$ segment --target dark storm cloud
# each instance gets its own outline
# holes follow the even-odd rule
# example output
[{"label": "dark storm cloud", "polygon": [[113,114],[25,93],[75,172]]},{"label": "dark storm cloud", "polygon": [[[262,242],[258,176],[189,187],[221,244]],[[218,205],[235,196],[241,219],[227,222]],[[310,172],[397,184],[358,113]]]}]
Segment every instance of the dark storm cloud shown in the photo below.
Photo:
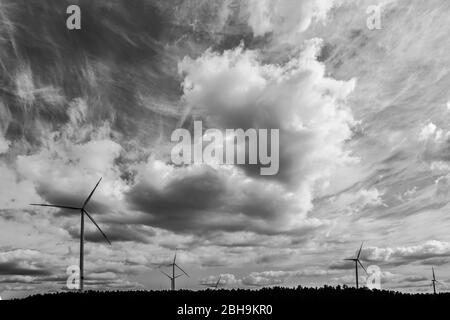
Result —
[{"label": "dark storm cloud", "polygon": [[[142,227],[127,225],[112,225],[107,227],[101,227],[103,231],[107,234],[108,238],[111,242],[127,242],[150,243],[150,238],[156,235],[154,231],[150,229],[146,229]],[[103,236],[99,233],[97,229],[90,228],[92,230],[85,230],[85,239],[91,242],[98,242],[102,243],[106,241]],[[75,239],[79,239],[79,228],[75,227],[69,229],[69,234]]]},{"label": "dark storm cloud", "polygon": [[[137,185],[129,193],[129,202],[133,204],[134,208],[150,214],[149,225],[177,231],[198,230],[208,229],[212,231],[218,230],[231,231],[256,228],[249,225],[245,226],[240,223],[233,222],[233,216],[241,214],[245,217],[260,217],[273,218],[277,210],[272,199],[265,198],[252,190],[246,190],[248,198],[238,199],[231,197],[230,186],[213,170],[208,169],[172,181],[160,191],[148,185]],[[211,220],[214,215],[217,219]],[[220,218],[216,213],[220,213]]]},{"label": "dark storm cloud", "polygon": [[9,275],[32,276],[42,276],[49,275],[51,274],[50,270],[49,270],[42,268],[33,268],[25,267],[21,266],[20,262],[14,261],[10,261],[6,262],[0,262],[0,275]]},{"label": "dark storm cloud", "polygon": [[165,187],[163,191],[159,193],[157,189],[138,190],[145,194],[136,194],[136,200],[141,201],[147,198],[147,202],[141,204],[150,210],[162,211],[169,215],[173,212],[185,209],[200,210],[204,210],[214,208],[220,200],[220,196],[225,190],[225,185],[213,170],[204,170],[196,174],[175,180]]},{"label": "dark storm cloud", "polygon": [[225,186],[217,175],[211,170],[204,170],[199,173],[175,180],[169,184],[162,190],[158,190],[150,186],[144,185],[137,185],[129,193],[129,202],[133,204],[135,209],[139,209],[152,215],[151,224],[153,226],[182,231],[195,228],[197,224],[202,225],[202,217],[208,213],[208,211],[218,207],[222,202],[221,197],[225,190]]},{"label": "dark storm cloud", "polygon": [[[285,190],[278,185],[257,181],[236,179],[231,172],[206,166],[199,167],[194,169],[176,169],[165,165],[160,171],[168,170],[168,174],[150,170],[141,173],[140,181],[127,193],[127,202],[134,209],[146,214],[139,222],[152,226],[178,232],[193,232],[204,235],[217,231],[252,231],[256,233],[273,235],[283,233],[291,234],[299,238],[317,229],[321,225],[307,224],[296,227],[287,226],[288,230],[279,224],[287,214],[296,211],[296,199],[285,195]],[[155,176],[165,175],[164,182],[160,185],[152,180],[158,181]]]},{"label": "dark storm cloud", "polygon": [[[87,189],[85,193],[81,194],[71,193],[70,190],[61,190],[55,189],[55,187],[44,182],[42,184],[38,185],[36,189],[37,193],[50,204],[55,205],[69,206],[77,208],[82,206],[87,197],[91,190]],[[106,204],[98,202],[94,196],[89,202],[86,208],[90,213],[105,213],[111,210]],[[60,209],[55,214],[59,216],[72,215],[80,215],[80,210]],[[32,207],[36,210],[40,208],[37,206]]]}]

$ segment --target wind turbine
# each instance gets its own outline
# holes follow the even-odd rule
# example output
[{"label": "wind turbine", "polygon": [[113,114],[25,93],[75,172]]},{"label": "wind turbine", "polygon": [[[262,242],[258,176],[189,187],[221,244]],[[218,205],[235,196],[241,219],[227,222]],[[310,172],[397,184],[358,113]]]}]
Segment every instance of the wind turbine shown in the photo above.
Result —
[{"label": "wind turbine", "polygon": [[432,273],[433,279],[431,280],[433,288],[433,293],[436,294],[436,283],[437,281],[435,276],[434,267],[432,267]]},{"label": "wind turbine", "polygon": [[[181,267],[177,265],[176,260],[177,253],[175,252],[173,263],[166,265],[167,267],[171,267],[172,269],[172,275],[170,275],[161,270],[160,271],[170,279],[171,283],[171,290],[174,291],[175,289],[175,280],[180,277],[184,275],[187,275],[185,276],[190,277]],[[178,268],[183,274],[177,275],[175,275],[176,268]]]},{"label": "wind turbine", "polygon": [[210,287],[208,288],[213,288],[217,289],[219,287],[221,279],[221,275],[220,275],[216,283],[214,284],[210,284],[206,283],[201,285],[206,286]]},{"label": "wind turbine", "polygon": [[353,261],[355,264],[356,282],[356,286],[357,290],[359,288],[358,273],[358,264],[363,268],[366,273],[368,272],[362,264],[359,258],[360,256],[363,245],[363,243],[362,243],[360,248],[355,258],[345,259],[345,260],[349,261]]},{"label": "wind turbine", "polygon": [[111,245],[111,243],[104,232],[103,232],[99,226],[95,221],[91,215],[86,209],[86,207],[102,179],[101,177],[81,207],[76,207],[66,206],[47,204],[30,204],[34,206],[50,207],[64,209],[75,210],[79,210],[81,218],[80,235],[80,256],[79,265],[80,273],[79,290],[83,292],[84,284],[84,216],[86,215],[94,224],[103,236],[107,242]]}]

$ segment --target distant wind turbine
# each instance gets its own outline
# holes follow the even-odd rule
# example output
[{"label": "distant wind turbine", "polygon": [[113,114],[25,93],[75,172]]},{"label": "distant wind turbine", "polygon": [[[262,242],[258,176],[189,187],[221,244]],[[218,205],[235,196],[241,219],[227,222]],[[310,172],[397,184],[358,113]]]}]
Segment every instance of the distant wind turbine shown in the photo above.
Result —
[{"label": "distant wind turbine", "polygon": [[433,288],[433,293],[436,294],[436,282],[439,282],[436,279],[435,274],[434,267],[432,267],[432,273],[433,279],[431,280]]},{"label": "distant wind turbine", "polygon": [[86,207],[102,179],[101,177],[81,207],[62,206],[58,205],[44,204],[30,204],[34,206],[50,207],[64,209],[75,210],[79,210],[81,214],[80,239],[80,256],[79,265],[80,273],[79,290],[83,292],[84,284],[84,215],[86,215],[94,224],[103,236],[107,242],[111,245],[111,243],[105,234],[98,225],[90,214],[86,209]]},{"label": "distant wind turbine", "polygon": [[220,275],[216,283],[210,284],[206,283],[201,285],[206,286],[210,288],[214,288],[216,289],[220,286],[221,282],[220,284],[221,279],[221,275]]},{"label": "distant wind turbine", "polygon": [[356,282],[356,286],[357,290],[359,288],[358,271],[358,264],[363,268],[366,273],[368,272],[362,264],[359,258],[360,258],[361,251],[363,246],[363,242],[356,256],[356,258],[344,259],[348,261],[353,261],[355,264]]},{"label": "distant wind turbine", "polygon": [[[174,291],[175,289],[175,280],[180,277],[184,275],[183,274],[185,275],[188,277],[190,277],[181,267],[177,265],[176,260],[177,253],[175,252],[173,263],[166,265],[167,267],[171,267],[172,269],[172,275],[170,275],[165,272],[161,270],[160,271],[170,279],[171,283],[171,290]],[[176,268],[177,268],[184,273],[179,275],[177,275],[175,274]]]}]

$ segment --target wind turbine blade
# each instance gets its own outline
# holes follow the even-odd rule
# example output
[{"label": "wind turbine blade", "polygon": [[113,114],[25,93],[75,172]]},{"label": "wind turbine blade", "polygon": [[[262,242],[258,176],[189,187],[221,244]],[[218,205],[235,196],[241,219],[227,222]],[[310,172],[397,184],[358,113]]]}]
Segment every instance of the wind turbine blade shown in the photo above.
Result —
[{"label": "wind turbine blade", "polygon": [[180,270],[188,277],[190,277],[182,268],[175,263],[175,266]]},{"label": "wind turbine blade", "polygon": [[77,210],[81,210],[81,208],[74,207],[68,206],[51,205],[45,204],[29,204],[32,206],[37,206],[48,207],[59,208],[66,209]]},{"label": "wind turbine blade", "polygon": [[355,261],[355,259],[343,259],[346,261]]},{"label": "wind turbine blade", "polygon": [[356,259],[359,259],[361,252],[364,242],[362,242],[361,246],[358,252]]},{"label": "wind turbine blade", "polygon": [[101,177],[99,180],[92,191],[91,192],[88,197],[85,201],[82,207],[84,209],[87,204],[90,200],[95,191],[102,179]]},{"label": "wind turbine blade", "polygon": [[434,267],[432,267],[433,280],[435,280],[435,276]]},{"label": "wind turbine blade", "polygon": [[111,243],[107,236],[106,235],[101,229],[99,226],[88,212],[84,209],[83,210],[83,211],[94,224],[103,236],[107,242],[111,245]]},{"label": "wind turbine blade", "polygon": [[219,286],[221,278],[221,276],[219,276],[219,278],[216,284],[216,288]]},{"label": "wind turbine blade", "polygon": [[362,264],[360,261],[361,260],[357,260],[360,265],[366,273],[367,275],[367,270],[366,269]]},{"label": "wind turbine blade", "polygon": [[163,271],[161,270],[159,271],[168,277],[168,278],[172,280],[172,277]]}]

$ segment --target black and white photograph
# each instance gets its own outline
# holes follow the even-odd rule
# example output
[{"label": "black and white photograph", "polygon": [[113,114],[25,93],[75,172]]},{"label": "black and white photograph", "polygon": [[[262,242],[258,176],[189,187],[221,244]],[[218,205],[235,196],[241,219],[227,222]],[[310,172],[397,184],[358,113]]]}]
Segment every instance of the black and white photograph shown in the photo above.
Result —
[{"label": "black and white photograph", "polygon": [[363,317],[389,306],[403,315],[445,307],[450,301],[450,0],[0,0],[0,318],[3,306],[61,306],[90,305],[102,314],[129,307],[127,313],[145,309],[146,319],[296,319],[311,313],[328,318],[357,311]]}]

